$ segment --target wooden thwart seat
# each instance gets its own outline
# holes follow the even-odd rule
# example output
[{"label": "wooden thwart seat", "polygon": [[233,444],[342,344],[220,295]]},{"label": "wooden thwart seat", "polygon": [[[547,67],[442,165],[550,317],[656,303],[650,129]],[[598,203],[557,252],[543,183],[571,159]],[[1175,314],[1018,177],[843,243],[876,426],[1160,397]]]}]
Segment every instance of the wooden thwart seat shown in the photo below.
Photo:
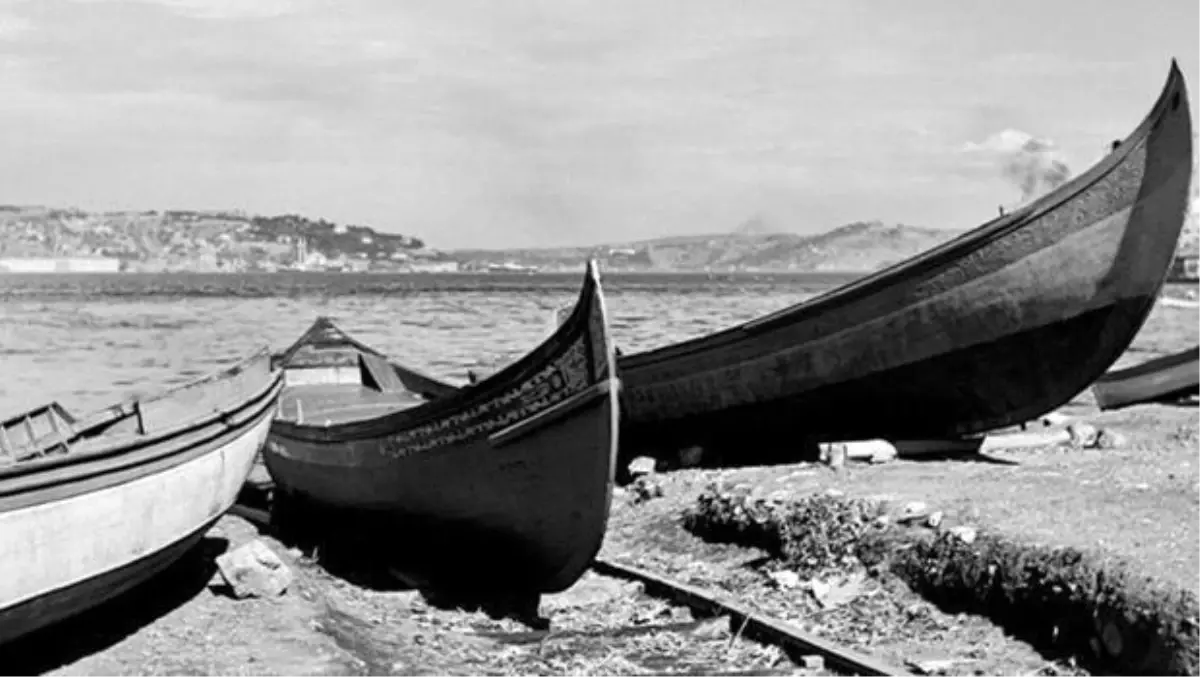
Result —
[{"label": "wooden thwart seat", "polygon": [[42,455],[58,449],[69,453],[75,419],[58,402],[54,402],[13,417],[0,423],[0,459],[11,462]]},{"label": "wooden thwart seat", "polygon": [[362,385],[383,392],[394,392],[407,391],[406,387],[387,359],[378,355],[362,352],[359,357],[362,381]]}]

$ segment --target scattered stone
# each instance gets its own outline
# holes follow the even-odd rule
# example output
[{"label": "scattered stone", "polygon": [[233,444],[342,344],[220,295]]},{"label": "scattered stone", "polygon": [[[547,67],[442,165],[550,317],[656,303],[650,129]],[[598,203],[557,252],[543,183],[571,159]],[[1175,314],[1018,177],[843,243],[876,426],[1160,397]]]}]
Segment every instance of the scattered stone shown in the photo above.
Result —
[{"label": "scattered stone", "polygon": [[830,488],[826,490],[825,495],[832,498],[839,498],[845,496],[845,492],[841,490],[834,488]]},{"label": "scattered stone", "polygon": [[844,450],[846,460],[861,460],[873,463],[883,463],[895,459],[898,453],[894,445],[884,439],[871,439],[869,440],[861,440],[845,443],[838,445]]},{"label": "scattered stone", "polygon": [[1067,426],[1067,431],[1070,436],[1070,444],[1076,448],[1090,448],[1095,446],[1099,432],[1096,427],[1086,423],[1076,422]]},{"label": "scattered stone", "polygon": [[801,667],[806,670],[821,671],[825,670],[825,665],[823,657],[819,655],[806,655],[801,657]]},{"label": "scattered stone", "polygon": [[1101,449],[1113,449],[1125,447],[1128,443],[1126,436],[1116,431],[1109,429],[1101,429],[1098,433],[1097,438],[1094,443],[1095,447]]},{"label": "scattered stone", "polygon": [[257,539],[219,556],[216,560],[219,570],[225,581],[232,589],[235,597],[240,599],[251,596],[260,597],[273,597],[283,594],[293,580],[293,573],[263,541]]},{"label": "scattered stone", "polygon": [[917,674],[926,675],[965,674],[962,670],[955,670],[955,666],[963,661],[959,659],[931,659],[929,660],[911,660],[905,661],[906,665],[914,670]]},{"label": "scattered stone", "polygon": [[972,527],[963,525],[965,526],[958,526],[952,527],[946,531],[964,543],[969,545],[975,541],[977,536],[977,530]]},{"label": "scattered stone", "polygon": [[718,639],[726,637],[730,634],[730,619],[726,616],[720,616],[706,620],[694,628],[690,633],[703,639]]},{"label": "scattered stone", "polygon": [[928,516],[928,507],[924,502],[918,501],[913,501],[906,504],[903,508],[900,515],[897,519],[897,522],[906,523],[915,521]]},{"label": "scattered stone", "polygon": [[800,582],[798,574],[796,572],[788,570],[773,571],[769,575],[773,582],[781,589],[791,589],[797,587]]},{"label": "scattered stone", "polygon": [[636,458],[629,464],[628,469],[631,477],[635,479],[645,475],[649,475],[655,473],[656,463],[653,458],[643,456]]},{"label": "scattered stone", "polygon": [[768,495],[768,500],[777,503],[785,503],[791,499],[791,492],[784,490],[777,490]]},{"label": "scattered stone", "polygon": [[700,465],[703,459],[704,453],[704,449],[699,446],[690,446],[679,451],[679,464],[681,468],[692,468]]},{"label": "scattered stone", "polygon": [[886,444],[875,449],[869,459],[870,463],[875,464],[883,464],[895,460],[898,456],[898,451],[892,444]]},{"label": "scattered stone", "polygon": [[861,593],[862,575],[855,575],[830,583],[814,579],[810,584],[814,597],[823,608],[827,609],[843,605],[857,598]]},{"label": "scattered stone", "polygon": [[662,497],[664,493],[660,484],[656,482],[648,476],[643,475],[638,477],[631,486],[633,497],[633,503],[638,504],[643,503],[656,498]]},{"label": "scattered stone", "polygon": [[926,522],[929,527],[936,529],[941,525],[944,515],[942,511],[936,511],[928,516]]},{"label": "scattered stone", "polygon": [[874,524],[878,527],[885,527],[889,525],[891,521],[891,517],[886,513],[881,513],[875,517]]},{"label": "scattered stone", "polygon": [[1041,417],[1040,421],[1045,426],[1049,427],[1051,426],[1067,424],[1071,419],[1066,415],[1056,412],[1051,412]]},{"label": "scattered stone", "polygon": [[820,462],[825,464],[836,470],[844,467],[848,460],[867,461],[873,463],[886,463],[898,457],[898,449],[887,440],[879,439],[846,442],[822,443],[818,445]]}]

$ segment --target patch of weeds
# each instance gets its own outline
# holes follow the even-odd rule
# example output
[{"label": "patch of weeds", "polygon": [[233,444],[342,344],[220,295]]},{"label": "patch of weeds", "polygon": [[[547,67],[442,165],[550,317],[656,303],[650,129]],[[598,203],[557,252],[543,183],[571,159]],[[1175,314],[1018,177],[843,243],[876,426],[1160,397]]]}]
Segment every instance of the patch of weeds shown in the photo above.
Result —
[{"label": "patch of weeds", "polygon": [[636,505],[658,498],[662,497],[664,493],[661,485],[649,476],[638,476],[631,485],[629,489],[633,497],[632,502]]},{"label": "patch of weeds", "polygon": [[1069,548],[1051,548],[1018,542],[995,534],[981,534],[969,544],[946,533],[899,551],[892,561],[892,571],[923,595],[943,607],[985,615],[1035,646],[1076,656],[1084,663],[1122,674],[1196,674],[1198,669],[1200,607],[1194,592],[1136,573],[1126,561]]},{"label": "patch of weeds", "polygon": [[710,485],[683,515],[684,528],[701,538],[763,549],[779,563],[808,578],[827,570],[860,564],[892,572],[914,590],[945,609],[983,615],[1048,654],[1074,658],[1094,669],[1122,674],[1196,674],[1200,669],[1200,605],[1194,592],[1140,574],[1125,560],[1070,548],[1052,548],[1020,542],[997,534],[973,532],[970,539],[950,531],[940,532],[891,526],[878,518],[882,508],[875,502],[825,494],[785,500],[758,497],[749,491]]},{"label": "patch of weeds", "polygon": [[683,513],[683,526],[690,532],[707,540],[759,547],[801,576],[810,577],[831,569],[843,569],[861,564],[870,565],[880,562],[888,549],[880,545],[887,542],[888,526],[879,520],[881,505],[875,501],[824,494],[812,495],[792,500],[765,498],[743,491],[728,491],[716,485],[710,485],[699,496],[696,504]]}]

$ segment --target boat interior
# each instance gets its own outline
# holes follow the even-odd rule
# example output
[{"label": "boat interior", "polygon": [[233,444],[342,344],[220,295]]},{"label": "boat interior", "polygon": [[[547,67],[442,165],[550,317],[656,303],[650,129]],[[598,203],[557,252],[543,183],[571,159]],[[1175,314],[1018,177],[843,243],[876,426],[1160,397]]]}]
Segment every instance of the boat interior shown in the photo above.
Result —
[{"label": "boat interior", "polygon": [[270,368],[264,352],[256,361],[252,358],[227,369],[158,393],[132,398],[80,418],[72,414],[56,401],[12,416],[0,422],[0,468],[17,463],[99,450],[159,434],[220,413],[237,406],[263,387],[264,371]]},{"label": "boat interior", "polygon": [[288,349],[274,357],[273,361],[284,370],[284,390],[280,400],[276,419],[299,425],[330,425],[367,419],[410,408],[458,392],[458,387],[444,383],[412,369],[390,362],[387,357],[346,334],[327,317],[319,317],[307,331]]},{"label": "boat interior", "polygon": [[135,399],[103,410],[81,421],[56,402],[14,416],[0,423],[0,466],[95,449],[106,446],[116,439],[143,436],[160,427],[158,418],[151,413],[158,409],[149,402]]},{"label": "boat interior", "polygon": [[300,425],[314,425],[333,424],[365,419],[413,407],[427,402],[430,398],[410,388],[401,376],[401,370],[380,355],[360,350],[353,346],[338,346],[325,352],[336,352],[335,363],[313,366],[286,364],[285,369],[285,389],[281,397],[277,418]]}]

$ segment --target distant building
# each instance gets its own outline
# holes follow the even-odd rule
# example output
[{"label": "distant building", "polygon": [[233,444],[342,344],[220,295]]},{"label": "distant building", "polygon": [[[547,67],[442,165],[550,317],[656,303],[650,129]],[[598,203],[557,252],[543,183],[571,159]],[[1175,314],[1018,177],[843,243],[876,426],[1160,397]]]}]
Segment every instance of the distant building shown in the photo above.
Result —
[{"label": "distant building", "polygon": [[1191,254],[1180,254],[1175,257],[1172,263],[1168,277],[1168,282],[1193,282],[1200,281],[1200,255],[1193,253]]},{"label": "distant building", "polygon": [[458,261],[437,261],[433,262],[417,262],[411,264],[410,269],[412,272],[435,273],[449,273],[458,272],[460,268]]},{"label": "distant building", "polygon": [[24,258],[0,258],[0,273],[74,273],[81,272],[114,273],[121,271],[121,261],[115,258],[95,257],[45,258],[22,257]]}]

